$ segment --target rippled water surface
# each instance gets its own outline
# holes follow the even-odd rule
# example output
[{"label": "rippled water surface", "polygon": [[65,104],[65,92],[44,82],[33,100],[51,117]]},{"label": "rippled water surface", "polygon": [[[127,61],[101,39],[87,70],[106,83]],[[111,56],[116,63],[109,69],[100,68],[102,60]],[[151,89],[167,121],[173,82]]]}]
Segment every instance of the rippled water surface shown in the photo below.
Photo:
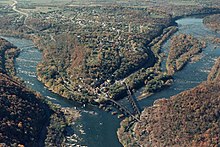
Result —
[{"label": "rippled water surface", "polygon": [[[36,77],[36,65],[40,62],[42,58],[42,54],[37,48],[33,47],[33,43],[29,40],[9,37],[4,37],[9,41],[15,45],[22,49],[22,51],[16,61],[17,76],[24,80],[27,85],[33,89],[39,92],[49,100],[58,105],[60,105],[63,107],[69,107],[80,110],[82,116],[75,124],[73,128],[74,131],[69,130],[68,142],[65,146],[70,146],[83,145],[91,147],[120,147],[121,145],[117,138],[116,131],[119,126],[120,120],[108,113],[97,108],[93,106],[83,106],[77,102],[73,102],[66,100],[59,96],[46,89],[43,84],[38,81]],[[174,76],[174,84],[168,88],[165,89],[143,100],[139,101],[140,107],[150,106],[156,99],[164,97],[169,97],[187,89],[191,88],[197,85],[206,79],[209,71],[213,65],[215,60],[220,54],[220,49],[218,48],[214,50],[214,46],[209,40],[207,47],[203,52],[203,58],[199,61],[195,63],[188,64],[182,71],[177,72]],[[202,19],[198,18],[185,18],[176,21],[179,25],[179,30],[176,34],[180,33],[191,34],[202,39],[204,39],[209,36],[215,37],[216,36],[220,37],[219,35],[205,28],[202,23]],[[169,45],[169,39],[164,45],[162,49],[163,52],[168,53]],[[163,69],[165,66],[165,60],[162,65]],[[136,94],[138,95],[139,91]]]},{"label": "rippled water surface", "polygon": [[18,47],[22,49],[22,50],[18,58],[16,58],[16,64],[15,64],[17,72],[17,76],[24,80],[25,83],[31,88],[39,92],[49,100],[58,105],[60,105],[63,107],[70,107],[76,109],[80,111],[82,116],[75,124],[73,127],[74,132],[69,131],[70,135],[67,138],[68,142],[66,146],[76,146],[76,145],[96,147],[110,147],[115,146],[113,147],[121,146],[117,138],[116,131],[119,126],[120,120],[116,116],[112,116],[111,114],[101,110],[96,107],[88,105],[89,106],[84,106],[76,102],[69,101],[57,95],[46,89],[42,83],[37,80],[36,73],[36,65],[40,62],[42,58],[42,54],[37,48],[33,47],[33,43],[31,41],[24,39],[15,38],[7,37],[3,37]]},{"label": "rippled water surface", "polygon": [[[167,98],[185,90],[189,89],[196,86],[203,81],[205,81],[209,72],[215,61],[220,55],[220,48],[213,49],[215,45],[213,45],[209,38],[212,37],[220,37],[220,34],[218,34],[208,29],[204,26],[202,22],[202,18],[184,18],[176,21],[178,24],[179,31],[174,34],[174,35],[181,34],[189,34],[194,36],[207,42],[207,48],[204,49],[202,55],[202,59],[195,63],[190,63],[186,65],[183,69],[183,70],[177,72],[174,76],[174,84],[171,86],[151,96],[146,99],[144,99],[139,102],[142,107],[149,106],[157,99],[160,98]],[[169,51],[170,40],[169,40],[163,45],[162,50],[162,52],[165,52],[167,56]],[[165,65],[166,61],[165,59],[162,63],[162,67],[164,71]]]}]

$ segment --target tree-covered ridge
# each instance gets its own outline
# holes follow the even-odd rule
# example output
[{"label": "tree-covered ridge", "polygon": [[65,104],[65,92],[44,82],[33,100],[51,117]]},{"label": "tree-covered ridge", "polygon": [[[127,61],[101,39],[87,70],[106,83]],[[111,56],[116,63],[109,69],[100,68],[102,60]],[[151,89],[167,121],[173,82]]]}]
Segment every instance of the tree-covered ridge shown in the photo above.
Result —
[{"label": "tree-covered ridge", "polygon": [[14,59],[19,53],[20,49],[19,49],[7,41],[1,38],[0,39],[0,72],[6,73],[13,76],[15,75],[14,63]]},{"label": "tree-covered ridge", "polygon": [[0,112],[0,119],[1,123],[0,130],[0,142],[10,146],[14,144],[20,144],[26,146],[37,146],[40,140],[40,137],[43,135],[41,131],[46,128],[46,124],[48,121],[50,110],[48,106],[40,101],[38,97],[30,91],[29,91],[24,87],[17,83],[12,80],[7,76],[1,73],[0,78],[0,103],[1,107]]},{"label": "tree-covered ridge", "polygon": [[32,91],[25,87],[24,83],[15,76],[14,62],[14,58],[19,54],[20,50],[16,47],[4,39],[0,39],[0,125],[0,146],[31,146],[40,146],[47,145],[58,146],[62,144],[63,138],[64,130],[66,123],[63,113],[58,110],[53,108],[46,103],[40,95]]},{"label": "tree-covered ridge", "polygon": [[195,146],[193,147],[202,146],[218,146],[220,143],[220,92],[219,65],[219,58],[208,77],[215,75],[216,78],[209,80],[192,89],[183,92],[175,96],[173,96],[169,99],[161,99],[156,101],[153,106],[145,109],[142,113],[140,118],[142,122],[137,122],[132,125],[128,125],[131,123],[126,119],[121,123],[121,127],[118,131],[118,137],[120,138],[120,142],[125,146],[140,146],[144,145],[149,146]]}]

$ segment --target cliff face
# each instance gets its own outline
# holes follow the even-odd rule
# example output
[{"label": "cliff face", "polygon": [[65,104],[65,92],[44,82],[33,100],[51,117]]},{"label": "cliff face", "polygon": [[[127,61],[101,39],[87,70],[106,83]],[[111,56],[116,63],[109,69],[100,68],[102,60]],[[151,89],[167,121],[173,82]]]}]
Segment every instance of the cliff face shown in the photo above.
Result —
[{"label": "cliff face", "polygon": [[125,119],[121,124],[121,127],[118,131],[118,135],[121,141],[124,146],[142,146],[140,145],[149,146],[218,146],[220,142],[220,83],[219,66],[220,58],[217,61],[210,74],[208,82],[205,82],[194,88],[181,93],[168,99],[161,99],[156,101],[152,107],[147,108],[142,112],[141,117],[141,122],[134,123],[132,127],[128,129],[124,124],[127,123]]}]

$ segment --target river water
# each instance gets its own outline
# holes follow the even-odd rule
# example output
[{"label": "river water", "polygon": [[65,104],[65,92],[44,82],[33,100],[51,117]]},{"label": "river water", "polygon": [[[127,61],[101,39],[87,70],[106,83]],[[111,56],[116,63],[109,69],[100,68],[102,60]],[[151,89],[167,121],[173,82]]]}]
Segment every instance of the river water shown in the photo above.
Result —
[{"label": "river water", "polygon": [[[220,49],[219,47],[215,49],[214,48],[216,45],[211,42],[210,37],[220,37],[220,34],[217,33],[210,30],[204,26],[202,18],[184,18],[176,21],[178,25],[178,29],[180,30],[173,35],[184,34],[189,34],[194,36],[207,42],[207,47],[203,50],[202,55],[201,53],[202,57],[198,62],[192,63],[187,64],[183,69],[184,70],[179,71],[173,76],[174,80],[174,84],[169,87],[165,89],[160,92],[158,92],[151,96],[138,102],[140,104],[142,108],[148,106],[152,105],[155,100],[159,98],[167,98],[171,96],[175,95],[181,92],[196,86],[203,81],[205,81],[209,72],[214,64],[216,59],[220,56]],[[168,40],[162,47],[162,52],[164,52],[167,56],[169,51],[170,40]],[[165,70],[166,66],[166,60],[163,60],[162,65],[161,65],[163,70]],[[140,91],[136,92],[139,93]]]},{"label": "river water", "polygon": [[[120,120],[115,116],[113,116],[109,113],[99,109],[97,107],[89,105],[83,107],[81,104],[67,100],[57,95],[46,89],[42,83],[37,80],[36,73],[36,65],[40,62],[42,58],[42,54],[37,48],[33,47],[33,42],[29,40],[17,38],[7,37],[3,37],[18,47],[22,49],[22,50],[19,56],[16,60],[15,64],[17,72],[17,76],[21,78],[29,87],[36,91],[40,93],[55,104],[59,105],[62,107],[70,107],[76,109],[80,111],[82,116],[78,120],[73,126],[73,131],[68,131],[69,133],[68,142],[65,146],[75,146],[104,147],[120,147],[121,145],[117,138],[116,132],[119,127]],[[214,45],[210,41],[206,40],[207,42],[207,48],[203,51],[202,55],[203,55],[202,59],[195,63],[186,64],[188,65],[184,69],[178,72],[174,76],[174,84],[171,86],[145,99],[138,101],[140,106],[143,108],[147,106],[151,106],[156,99],[163,98],[167,98],[178,93],[191,88],[206,80],[208,73],[215,62],[216,58],[220,56],[220,48],[214,49]],[[202,39],[206,39],[208,37],[220,37],[220,35],[204,27],[203,23],[201,18],[186,18],[175,21],[178,23],[179,31],[175,34],[183,33],[192,35]],[[170,39],[162,46],[162,52],[168,54],[169,44]],[[165,59],[162,64],[162,67],[165,71]],[[136,92],[137,96],[141,90],[140,90]]]}]

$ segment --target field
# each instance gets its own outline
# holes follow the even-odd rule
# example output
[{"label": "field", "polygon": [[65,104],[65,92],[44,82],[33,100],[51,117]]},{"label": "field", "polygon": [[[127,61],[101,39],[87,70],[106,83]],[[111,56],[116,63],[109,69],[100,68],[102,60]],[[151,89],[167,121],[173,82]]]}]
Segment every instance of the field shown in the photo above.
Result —
[{"label": "field", "polygon": [[6,0],[0,0],[0,5],[8,5],[9,3],[9,5],[13,3],[12,1]]},{"label": "field", "polygon": [[34,5],[32,4],[37,5],[45,4],[48,5],[61,5],[66,4],[71,2],[71,0],[18,0],[18,3],[20,3],[24,4],[25,3],[29,5]]}]

